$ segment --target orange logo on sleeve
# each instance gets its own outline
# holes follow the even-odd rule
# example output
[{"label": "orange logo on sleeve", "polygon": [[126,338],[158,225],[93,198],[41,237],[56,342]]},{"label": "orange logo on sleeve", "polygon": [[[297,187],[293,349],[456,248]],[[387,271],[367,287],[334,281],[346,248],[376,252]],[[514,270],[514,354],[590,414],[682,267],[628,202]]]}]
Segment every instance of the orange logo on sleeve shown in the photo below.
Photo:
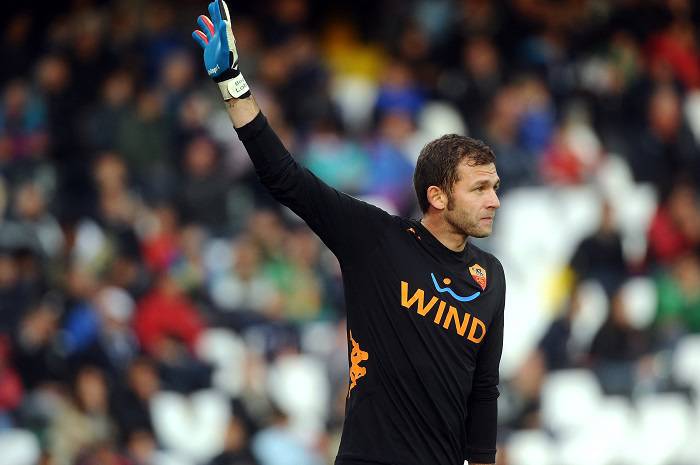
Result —
[{"label": "orange logo on sleeve", "polygon": [[413,227],[410,227],[406,229],[406,231],[411,232],[417,239],[421,240],[421,237],[416,231]]},{"label": "orange logo on sleeve", "polygon": [[351,382],[348,393],[348,397],[350,396],[350,392],[357,384],[358,379],[366,375],[366,368],[359,365],[362,362],[368,360],[369,356],[368,353],[362,350],[359,345],[352,336],[352,332],[350,330],[350,338],[352,346],[351,356],[350,377]]},{"label": "orange logo on sleeve", "polygon": [[487,277],[486,270],[482,266],[477,263],[470,267],[469,266],[469,271],[472,277],[480,286],[484,291],[487,284]]}]

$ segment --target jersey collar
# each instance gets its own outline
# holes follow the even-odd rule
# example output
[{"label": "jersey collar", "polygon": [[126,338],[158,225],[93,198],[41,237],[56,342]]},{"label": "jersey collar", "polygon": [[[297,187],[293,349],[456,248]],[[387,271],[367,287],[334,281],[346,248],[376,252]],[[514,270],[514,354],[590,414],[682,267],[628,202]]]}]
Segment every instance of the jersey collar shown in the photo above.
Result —
[{"label": "jersey collar", "polygon": [[452,262],[456,261],[460,263],[468,263],[472,250],[468,239],[463,250],[461,251],[453,251],[440,242],[419,220],[411,220],[415,225],[417,231],[419,231],[426,245],[435,251],[440,257]]}]

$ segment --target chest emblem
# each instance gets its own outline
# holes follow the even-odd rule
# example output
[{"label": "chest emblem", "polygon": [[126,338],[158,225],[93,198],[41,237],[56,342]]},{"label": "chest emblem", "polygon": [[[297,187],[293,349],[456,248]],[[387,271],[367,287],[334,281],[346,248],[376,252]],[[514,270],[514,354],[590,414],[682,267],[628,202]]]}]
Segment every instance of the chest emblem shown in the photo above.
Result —
[{"label": "chest emblem", "polygon": [[469,271],[472,277],[479,285],[484,291],[487,284],[487,277],[486,270],[482,266],[477,263],[470,267],[469,266]]}]

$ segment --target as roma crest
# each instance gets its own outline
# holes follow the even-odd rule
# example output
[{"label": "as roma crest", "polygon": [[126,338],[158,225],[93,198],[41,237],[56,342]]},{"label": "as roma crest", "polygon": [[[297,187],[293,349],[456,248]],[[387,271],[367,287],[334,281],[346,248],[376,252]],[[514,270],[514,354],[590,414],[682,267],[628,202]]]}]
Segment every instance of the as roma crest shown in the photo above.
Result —
[{"label": "as roma crest", "polygon": [[472,277],[480,286],[484,291],[487,284],[487,277],[486,270],[481,266],[477,263],[470,267],[469,266],[469,271]]}]

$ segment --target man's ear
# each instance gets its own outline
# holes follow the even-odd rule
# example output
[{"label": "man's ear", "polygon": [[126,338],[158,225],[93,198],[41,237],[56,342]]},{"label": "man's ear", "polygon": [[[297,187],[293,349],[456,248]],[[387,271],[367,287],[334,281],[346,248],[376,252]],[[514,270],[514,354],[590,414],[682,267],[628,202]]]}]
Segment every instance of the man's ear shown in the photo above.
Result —
[{"label": "man's ear", "polygon": [[427,198],[430,205],[438,210],[444,210],[447,206],[448,198],[444,191],[440,187],[432,185],[428,187],[427,192]]}]

